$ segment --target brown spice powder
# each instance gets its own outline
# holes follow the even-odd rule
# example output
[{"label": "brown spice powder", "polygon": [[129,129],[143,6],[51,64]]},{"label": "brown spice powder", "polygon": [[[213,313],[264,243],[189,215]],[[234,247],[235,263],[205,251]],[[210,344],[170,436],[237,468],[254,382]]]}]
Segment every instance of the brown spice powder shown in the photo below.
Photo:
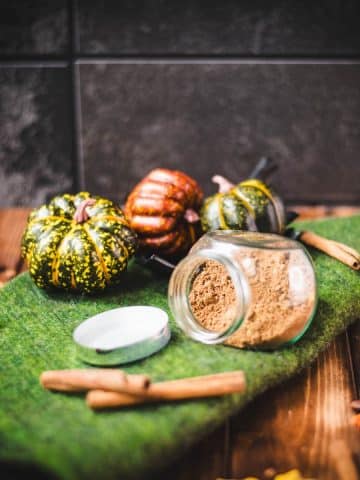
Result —
[{"label": "brown spice powder", "polygon": [[[259,346],[269,348],[274,348],[292,339],[302,332],[312,312],[315,299],[315,284],[308,260],[302,251],[274,251],[247,248],[237,253],[237,260],[240,261],[251,289],[251,299],[245,319],[241,326],[225,343],[239,348],[248,346],[252,347]],[[223,331],[231,324],[236,313],[236,293],[232,280],[224,266],[220,263],[213,260],[207,260],[203,265],[193,281],[189,297],[189,301],[195,318],[202,326],[212,331]]]}]

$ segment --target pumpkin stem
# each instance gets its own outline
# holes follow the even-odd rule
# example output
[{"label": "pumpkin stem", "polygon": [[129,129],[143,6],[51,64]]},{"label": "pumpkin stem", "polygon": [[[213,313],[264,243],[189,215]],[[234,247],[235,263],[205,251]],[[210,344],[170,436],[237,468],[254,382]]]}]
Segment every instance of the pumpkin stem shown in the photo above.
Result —
[{"label": "pumpkin stem", "polygon": [[228,180],[224,177],[220,175],[216,175],[212,177],[212,182],[219,185],[219,193],[226,193],[234,187],[235,185]]},{"label": "pumpkin stem", "polygon": [[189,223],[195,223],[200,220],[200,218],[197,212],[194,210],[190,208],[185,211],[184,216],[185,220]]},{"label": "pumpkin stem", "polygon": [[97,201],[95,199],[87,198],[80,203],[76,209],[73,219],[74,219],[75,223],[82,223],[88,220],[89,216],[87,210],[86,212],[86,207],[94,205]]},{"label": "pumpkin stem", "polygon": [[269,177],[278,169],[278,166],[271,158],[267,157],[262,157],[256,165],[250,174],[248,178],[251,179],[256,179],[261,180],[265,182],[268,181]]}]

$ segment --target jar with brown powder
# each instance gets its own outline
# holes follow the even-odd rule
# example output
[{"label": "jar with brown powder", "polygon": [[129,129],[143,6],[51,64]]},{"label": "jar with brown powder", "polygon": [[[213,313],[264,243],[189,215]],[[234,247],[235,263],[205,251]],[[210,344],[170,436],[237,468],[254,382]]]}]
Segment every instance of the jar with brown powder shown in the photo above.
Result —
[{"label": "jar with brown powder", "polygon": [[177,265],[170,279],[168,296],[169,304],[176,321],[189,337],[206,344],[223,343],[240,348],[256,348],[271,349],[294,343],[304,334],[310,324],[315,312],[317,303],[317,293],[315,273],[311,258],[303,246],[298,242],[278,235],[237,231],[215,231],[206,234],[195,244],[188,255]]}]

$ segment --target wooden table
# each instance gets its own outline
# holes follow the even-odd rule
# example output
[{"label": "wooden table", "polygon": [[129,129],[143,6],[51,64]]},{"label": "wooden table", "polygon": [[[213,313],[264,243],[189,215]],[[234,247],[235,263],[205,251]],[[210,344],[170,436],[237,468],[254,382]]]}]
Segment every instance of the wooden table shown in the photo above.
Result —
[{"label": "wooden table", "polygon": [[[265,393],[254,401],[238,415],[230,419],[220,428],[193,448],[189,453],[160,476],[161,480],[214,480],[218,478],[243,478],[247,476],[256,476],[262,479],[272,478],[271,469],[281,473],[297,467],[305,476],[323,480],[358,480],[360,476],[360,434],[351,423],[353,413],[350,407],[351,400],[360,396],[360,321],[336,339],[311,367],[286,383]],[[26,268],[20,258],[20,241],[29,209],[0,209],[0,281],[2,285]],[[302,218],[315,218],[325,216],[344,216],[355,212],[360,213],[360,208],[339,207],[335,208],[298,206],[296,210],[301,212]]]}]

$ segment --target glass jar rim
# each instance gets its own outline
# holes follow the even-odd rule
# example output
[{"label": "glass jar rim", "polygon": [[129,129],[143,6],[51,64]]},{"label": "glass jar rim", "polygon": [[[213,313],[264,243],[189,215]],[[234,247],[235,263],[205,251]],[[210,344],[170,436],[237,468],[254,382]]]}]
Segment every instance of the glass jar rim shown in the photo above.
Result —
[{"label": "glass jar rim", "polygon": [[[176,321],[189,337],[206,344],[213,344],[222,343],[240,327],[245,319],[251,300],[251,289],[244,273],[239,267],[235,266],[229,257],[223,253],[217,253],[210,249],[204,249],[200,252],[194,253],[184,258],[177,266],[170,279],[170,285],[168,298],[169,304]],[[235,310],[231,324],[224,331],[217,331],[209,330],[204,327],[196,320],[189,302],[189,293],[194,271],[207,260],[212,260],[217,262],[224,266],[230,277],[234,287],[236,295],[236,301]],[[191,272],[184,281],[175,273],[189,263],[193,263],[193,267],[190,266]],[[181,322],[177,321],[177,315],[182,315]],[[181,301],[182,296],[184,301]]]},{"label": "glass jar rim", "polygon": [[227,243],[233,243],[234,239],[238,239],[242,247],[248,247],[256,249],[281,250],[294,250],[298,249],[305,250],[302,244],[296,240],[278,234],[238,230],[231,230],[213,230],[204,234],[216,241]]}]

